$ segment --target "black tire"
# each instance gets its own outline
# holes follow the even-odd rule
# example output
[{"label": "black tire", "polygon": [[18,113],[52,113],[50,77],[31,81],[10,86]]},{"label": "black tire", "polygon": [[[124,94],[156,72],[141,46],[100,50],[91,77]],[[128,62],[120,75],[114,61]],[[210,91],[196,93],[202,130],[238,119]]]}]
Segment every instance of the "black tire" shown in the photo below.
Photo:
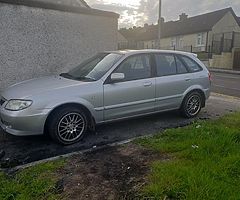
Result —
[{"label": "black tire", "polygon": [[88,124],[87,116],[86,115],[82,109],[74,107],[64,107],[62,108],[61,108],[55,112],[53,114],[48,121],[47,126],[47,130],[51,138],[56,142],[63,145],[70,145],[79,142],[84,136],[87,130]]},{"label": "black tire", "polygon": [[190,93],[184,98],[182,105],[180,109],[181,114],[185,117],[188,118],[193,118],[197,116],[200,112],[204,104],[204,100],[202,96],[199,92],[195,91]]}]

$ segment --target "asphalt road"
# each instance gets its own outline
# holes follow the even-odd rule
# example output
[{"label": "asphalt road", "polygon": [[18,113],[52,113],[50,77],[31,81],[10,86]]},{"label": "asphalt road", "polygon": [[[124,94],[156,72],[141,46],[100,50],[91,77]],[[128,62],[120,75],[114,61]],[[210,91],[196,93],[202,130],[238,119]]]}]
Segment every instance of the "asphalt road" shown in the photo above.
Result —
[{"label": "asphalt road", "polygon": [[[6,160],[15,162],[14,165],[26,164],[27,163],[55,156],[77,151],[92,148],[96,146],[98,147],[102,145],[121,141],[139,136],[147,135],[160,132],[167,128],[180,127],[188,124],[197,119],[188,120],[181,117],[178,112],[169,112],[146,117],[119,122],[114,123],[97,127],[97,134],[87,134],[84,140],[77,144],[65,147],[53,143],[50,139],[43,136],[27,137],[15,137],[7,134],[0,130],[0,150],[3,149],[6,153],[5,157],[0,161],[0,166],[7,161]],[[215,118],[240,109],[240,99],[234,98],[227,98],[220,95],[212,95],[208,101],[205,109],[203,109],[198,118],[203,119]]]},{"label": "asphalt road", "polygon": [[223,94],[233,96],[240,97],[240,75],[235,74],[237,75],[223,73],[221,72],[222,73],[211,72],[213,81],[212,89],[214,92]]}]

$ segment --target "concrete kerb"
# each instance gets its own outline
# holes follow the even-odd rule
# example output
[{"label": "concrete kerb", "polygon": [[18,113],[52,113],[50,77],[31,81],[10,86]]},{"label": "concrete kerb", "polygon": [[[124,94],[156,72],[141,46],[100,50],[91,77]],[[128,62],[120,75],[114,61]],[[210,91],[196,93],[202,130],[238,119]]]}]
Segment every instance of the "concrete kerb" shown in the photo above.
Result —
[{"label": "concrete kerb", "polygon": [[78,155],[82,155],[86,153],[94,152],[111,147],[119,146],[130,143],[131,142],[137,139],[145,138],[147,137],[151,137],[155,134],[151,134],[151,135],[137,137],[122,141],[104,145],[97,147],[98,146],[93,146],[93,147],[88,149],[79,151],[66,154],[53,157],[45,159],[44,159],[30,163],[22,165],[9,169],[4,169],[0,168],[0,172],[1,171],[5,172],[4,171],[9,173],[24,169],[35,166],[39,164],[41,164],[53,161],[60,159],[68,158],[72,156]]},{"label": "concrete kerb", "polygon": [[229,70],[223,69],[209,68],[208,70],[211,72],[225,73],[230,74],[236,75],[240,75],[240,71]]},{"label": "concrete kerb", "polygon": [[211,95],[211,97],[216,96],[214,97],[219,97],[224,99],[228,99],[229,101],[229,99],[233,100],[237,100],[240,101],[240,98],[238,97],[226,95],[218,93],[216,93],[212,92]]}]

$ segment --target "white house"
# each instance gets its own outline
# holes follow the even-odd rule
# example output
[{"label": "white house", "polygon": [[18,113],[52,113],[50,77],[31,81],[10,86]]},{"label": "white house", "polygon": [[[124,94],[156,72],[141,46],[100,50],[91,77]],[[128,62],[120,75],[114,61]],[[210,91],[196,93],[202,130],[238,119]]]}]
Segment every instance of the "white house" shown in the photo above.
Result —
[{"label": "white house", "polygon": [[[227,9],[218,10],[213,12],[207,13],[201,15],[190,17],[184,13],[180,15],[179,20],[173,21],[164,22],[163,18],[161,22],[162,24],[161,31],[161,49],[173,49],[189,51],[197,52],[204,51],[208,51],[208,47],[213,47],[217,45],[223,41],[221,40],[233,40],[233,33],[240,33],[240,21],[234,12],[232,8],[225,8]],[[146,23],[144,27],[134,27],[130,29],[121,29],[120,33],[126,37],[132,45],[135,41],[135,47],[140,48],[157,48],[158,42],[158,25],[148,25]],[[240,41],[235,44],[240,46]]]}]

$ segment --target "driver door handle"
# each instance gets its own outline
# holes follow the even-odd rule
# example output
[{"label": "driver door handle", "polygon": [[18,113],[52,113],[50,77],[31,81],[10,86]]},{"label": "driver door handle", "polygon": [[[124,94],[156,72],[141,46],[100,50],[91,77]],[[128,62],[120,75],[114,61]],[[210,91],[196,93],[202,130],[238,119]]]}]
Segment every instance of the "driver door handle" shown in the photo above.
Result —
[{"label": "driver door handle", "polygon": [[152,82],[145,82],[144,85],[144,87],[148,87],[152,86]]}]

